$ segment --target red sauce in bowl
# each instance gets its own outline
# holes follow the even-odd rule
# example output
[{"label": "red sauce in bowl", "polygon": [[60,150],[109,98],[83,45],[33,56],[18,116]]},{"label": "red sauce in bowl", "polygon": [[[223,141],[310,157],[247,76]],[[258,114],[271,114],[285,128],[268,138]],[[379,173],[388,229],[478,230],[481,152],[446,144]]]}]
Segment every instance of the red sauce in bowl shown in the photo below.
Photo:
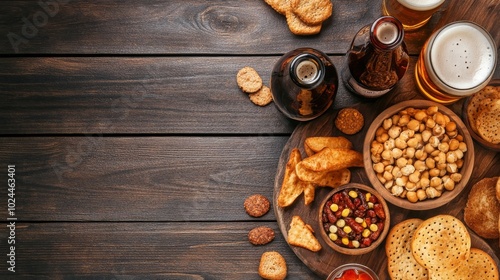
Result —
[{"label": "red sauce in bowl", "polygon": [[333,280],[373,280],[373,278],[368,274],[366,272],[360,271],[356,269],[348,269],[344,271],[343,272],[340,276],[338,276]]}]

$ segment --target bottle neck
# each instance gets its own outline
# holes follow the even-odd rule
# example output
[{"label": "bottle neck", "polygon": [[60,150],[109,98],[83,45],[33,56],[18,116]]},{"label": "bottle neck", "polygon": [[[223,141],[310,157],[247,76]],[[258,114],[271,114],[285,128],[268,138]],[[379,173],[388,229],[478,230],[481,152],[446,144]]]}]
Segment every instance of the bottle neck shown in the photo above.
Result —
[{"label": "bottle neck", "polygon": [[370,38],[371,42],[376,48],[384,51],[388,51],[393,50],[402,44],[404,37],[404,30],[401,22],[395,18],[391,16],[385,16],[378,19],[371,25],[370,34]]},{"label": "bottle neck", "polygon": [[290,64],[290,76],[294,83],[298,85],[299,87],[307,89],[311,89],[316,87],[323,81],[325,74],[325,67],[323,63],[320,58],[313,54],[307,53],[302,54],[294,58]]}]

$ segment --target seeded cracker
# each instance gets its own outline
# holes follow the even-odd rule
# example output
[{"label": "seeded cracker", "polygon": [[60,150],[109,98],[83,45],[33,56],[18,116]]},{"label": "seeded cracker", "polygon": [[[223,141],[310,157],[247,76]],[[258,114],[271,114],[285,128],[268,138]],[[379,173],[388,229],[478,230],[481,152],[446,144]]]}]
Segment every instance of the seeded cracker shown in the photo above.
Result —
[{"label": "seeded cracker", "polygon": [[267,4],[271,6],[274,10],[283,15],[285,15],[287,11],[291,10],[290,9],[290,5],[289,1],[291,0],[264,0]]},{"label": "seeded cracker", "polygon": [[265,106],[272,102],[273,100],[272,94],[270,89],[266,86],[262,86],[262,88],[256,92],[254,93],[249,93],[249,97],[252,102],[256,105],[261,106]]},{"label": "seeded cracker", "polygon": [[345,134],[350,135],[355,134],[361,130],[364,124],[364,118],[362,114],[357,110],[353,108],[345,108],[340,110],[335,120],[335,125],[339,130]]},{"label": "seeded cracker", "polygon": [[264,245],[271,242],[275,237],[275,234],[274,230],[266,226],[261,226],[253,229],[249,231],[248,236],[249,242],[253,244],[254,245]]},{"label": "seeded cracker", "polygon": [[386,240],[386,253],[388,261],[388,272],[392,280],[403,280],[407,279],[418,280],[427,280],[428,278],[427,270],[419,264],[416,261],[413,257],[411,249],[411,240],[416,229],[423,221],[420,219],[409,219],[404,221],[403,221],[393,227],[389,233]]},{"label": "seeded cracker", "polygon": [[477,115],[476,121],[476,125],[478,133],[482,138],[491,143],[496,144],[500,144],[500,99],[496,99],[486,106],[481,109]]},{"label": "seeded cracker", "polygon": [[296,35],[311,35],[318,34],[321,30],[322,26],[321,22],[320,24],[313,25],[309,25],[300,20],[297,16],[297,15],[290,11],[286,13],[286,20],[289,28],[292,33]]},{"label": "seeded cracker", "polygon": [[296,14],[298,18],[306,24],[311,25],[315,25],[320,24],[327,19],[332,15],[333,6],[331,0],[290,0],[291,8],[294,14]]},{"label": "seeded cracker", "polygon": [[417,228],[412,239],[411,244],[412,253],[416,261],[421,265],[429,270],[429,276],[433,273],[440,273],[446,270],[455,270],[465,261],[469,258],[471,245],[471,239],[467,229],[461,221],[450,215],[438,215],[422,222]]},{"label": "seeded cracker", "polygon": [[262,87],[263,85],[261,77],[259,75],[256,70],[251,67],[247,66],[239,70],[237,74],[237,83],[241,90],[246,93],[253,93],[259,91]]},{"label": "seeded cracker", "polygon": [[250,216],[255,217],[260,217],[267,213],[270,209],[270,203],[268,199],[264,196],[260,194],[256,194],[247,198],[244,202],[244,206],[245,210]]}]

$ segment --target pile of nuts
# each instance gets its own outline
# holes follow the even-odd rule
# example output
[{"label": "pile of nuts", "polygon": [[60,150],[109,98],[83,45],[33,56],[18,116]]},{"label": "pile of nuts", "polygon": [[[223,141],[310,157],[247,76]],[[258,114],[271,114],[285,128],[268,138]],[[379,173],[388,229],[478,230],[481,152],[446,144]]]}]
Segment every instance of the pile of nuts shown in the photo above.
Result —
[{"label": "pile of nuts", "polygon": [[323,207],[322,217],[323,227],[330,239],[335,243],[340,246],[348,248],[364,248],[369,246],[379,237],[383,230],[386,214],[382,205],[378,200],[376,196],[362,190],[356,188],[349,190],[343,190],[334,194],[325,204]]},{"label": "pile of nuts", "polygon": [[440,112],[437,106],[432,106],[425,109],[407,108],[384,120],[382,124],[375,133],[375,138],[371,143],[371,156],[373,168],[380,182],[395,196],[408,199],[410,203],[438,197],[446,190],[451,191],[462,178],[460,170],[464,162],[464,154],[467,150],[467,146],[462,135],[458,133],[457,124],[446,115]]}]

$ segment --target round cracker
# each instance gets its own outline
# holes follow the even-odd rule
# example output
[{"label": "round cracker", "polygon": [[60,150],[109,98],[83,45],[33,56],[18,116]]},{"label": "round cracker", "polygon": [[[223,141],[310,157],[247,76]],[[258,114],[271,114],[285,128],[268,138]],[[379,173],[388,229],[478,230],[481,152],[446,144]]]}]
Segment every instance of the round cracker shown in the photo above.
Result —
[{"label": "round cracker", "polygon": [[273,241],[275,237],[275,233],[273,229],[269,227],[265,226],[261,226],[251,229],[248,234],[248,241],[254,245],[264,245]]},{"label": "round cracker", "polygon": [[438,215],[422,222],[415,231],[411,244],[412,254],[418,263],[429,270],[429,275],[431,270],[435,271],[450,270],[456,269],[464,261],[470,256],[471,239],[466,227],[460,220],[450,215]]},{"label": "round cracker", "polygon": [[260,217],[267,213],[270,209],[270,201],[264,196],[260,194],[254,194],[245,199],[244,204],[245,211],[251,216],[254,217]]},{"label": "round cracker", "polygon": [[487,86],[480,91],[476,93],[471,97],[467,107],[467,114],[469,121],[469,123],[473,131],[477,133],[476,122],[477,115],[481,109],[480,107],[484,99],[490,98],[491,99],[500,99],[500,87],[491,86]]},{"label": "round cracker", "polygon": [[411,241],[416,229],[424,220],[418,219],[409,219],[401,222],[394,226],[389,233],[386,239],[386,243],[385,248],[388,261],[388,271],[392,280],[402,280],[406,279],[423,280],[428,280],[427,270],[414,259],[411,248]]},{"label": "round cracker", "polygon": [[272,94],[270,88],[266,86],[262,86],[262,88],[256,92],[254,93],[250,93],[249,96],[250,100],[255,104],[259,106],[265,106],[272,102],[273,100]]},{"label": "round cracker", "polygon": [[290,11],[286,13],[286,18],[287,24],[291,32],[296,35],[311,35],[318,34],[321,30],[322,26],[321,24],[313,25],[309,25],[300,20],[297,15]]},{"label": "round cracker", "polygon": [[500,144],[500,99],[493,100],[489,99],[485,100],[491,100],[488,104],[483,106],[476,118],[476,128],[479,135],[485,140],[491,143],[496,144]]},{"label": "round cracker", "polygon": [[475,248],[471,248],[469,258],[465,261],[458,267],[452,270],[434,271],[429,271],[429,279],[449,279],[472,280],[480,279],[483,280],[498,280],[498,270],[495,261],[485,252],[479,249]]},{"label": "round cracker", "polygon": [[350,135],[355,134],[361,130],[364,125],[364,118],[362,114],[356,109],[352,108],[345,108],[340,110],[335,120],[335,125],[339,130],[345,134]]},{"label": "round cracker", "polygon": [[237,83],[240,88],[243,92],[249,93],[253,93],[256,92],[261,89],[263,85],[262,80],[260,76],[254,68],[246,66],[239,70],[237,74]]},{"label": "round cracker", "polygon": [[287,12],[290,11],[290,5],[289,0],[264,0],[267,4],[271,6],[275,11],[283,15],[286,15]]},{"label": "round cracker", "polygon": [[474,184],[468,196],[467,202],[464,211],[464,221],[472,230],[480,236],[488,239],[499,238],[499,230],[498,218],[500,215],[500,204],[496,197],[496,184],[499,177],[495,177],[491,178],[485,178]]},{"label": "round cracker", "polygon": [[320,24],[332,15],[333,7],[331,0],[290,0],[290,4],[292,12],[297,15],[300,20],[309,25],[315,25]]},{"label": "round cracker", "polygon": [[[471,248],[469,259],[467,260],[467,264],[469,272],[469,279],[495,280],[499,280],[499,272],[496,263],[490,255],[483,251],[479,249],[475,248]],[[456,279],[462,279],[460,278],[453,278]]]}]

